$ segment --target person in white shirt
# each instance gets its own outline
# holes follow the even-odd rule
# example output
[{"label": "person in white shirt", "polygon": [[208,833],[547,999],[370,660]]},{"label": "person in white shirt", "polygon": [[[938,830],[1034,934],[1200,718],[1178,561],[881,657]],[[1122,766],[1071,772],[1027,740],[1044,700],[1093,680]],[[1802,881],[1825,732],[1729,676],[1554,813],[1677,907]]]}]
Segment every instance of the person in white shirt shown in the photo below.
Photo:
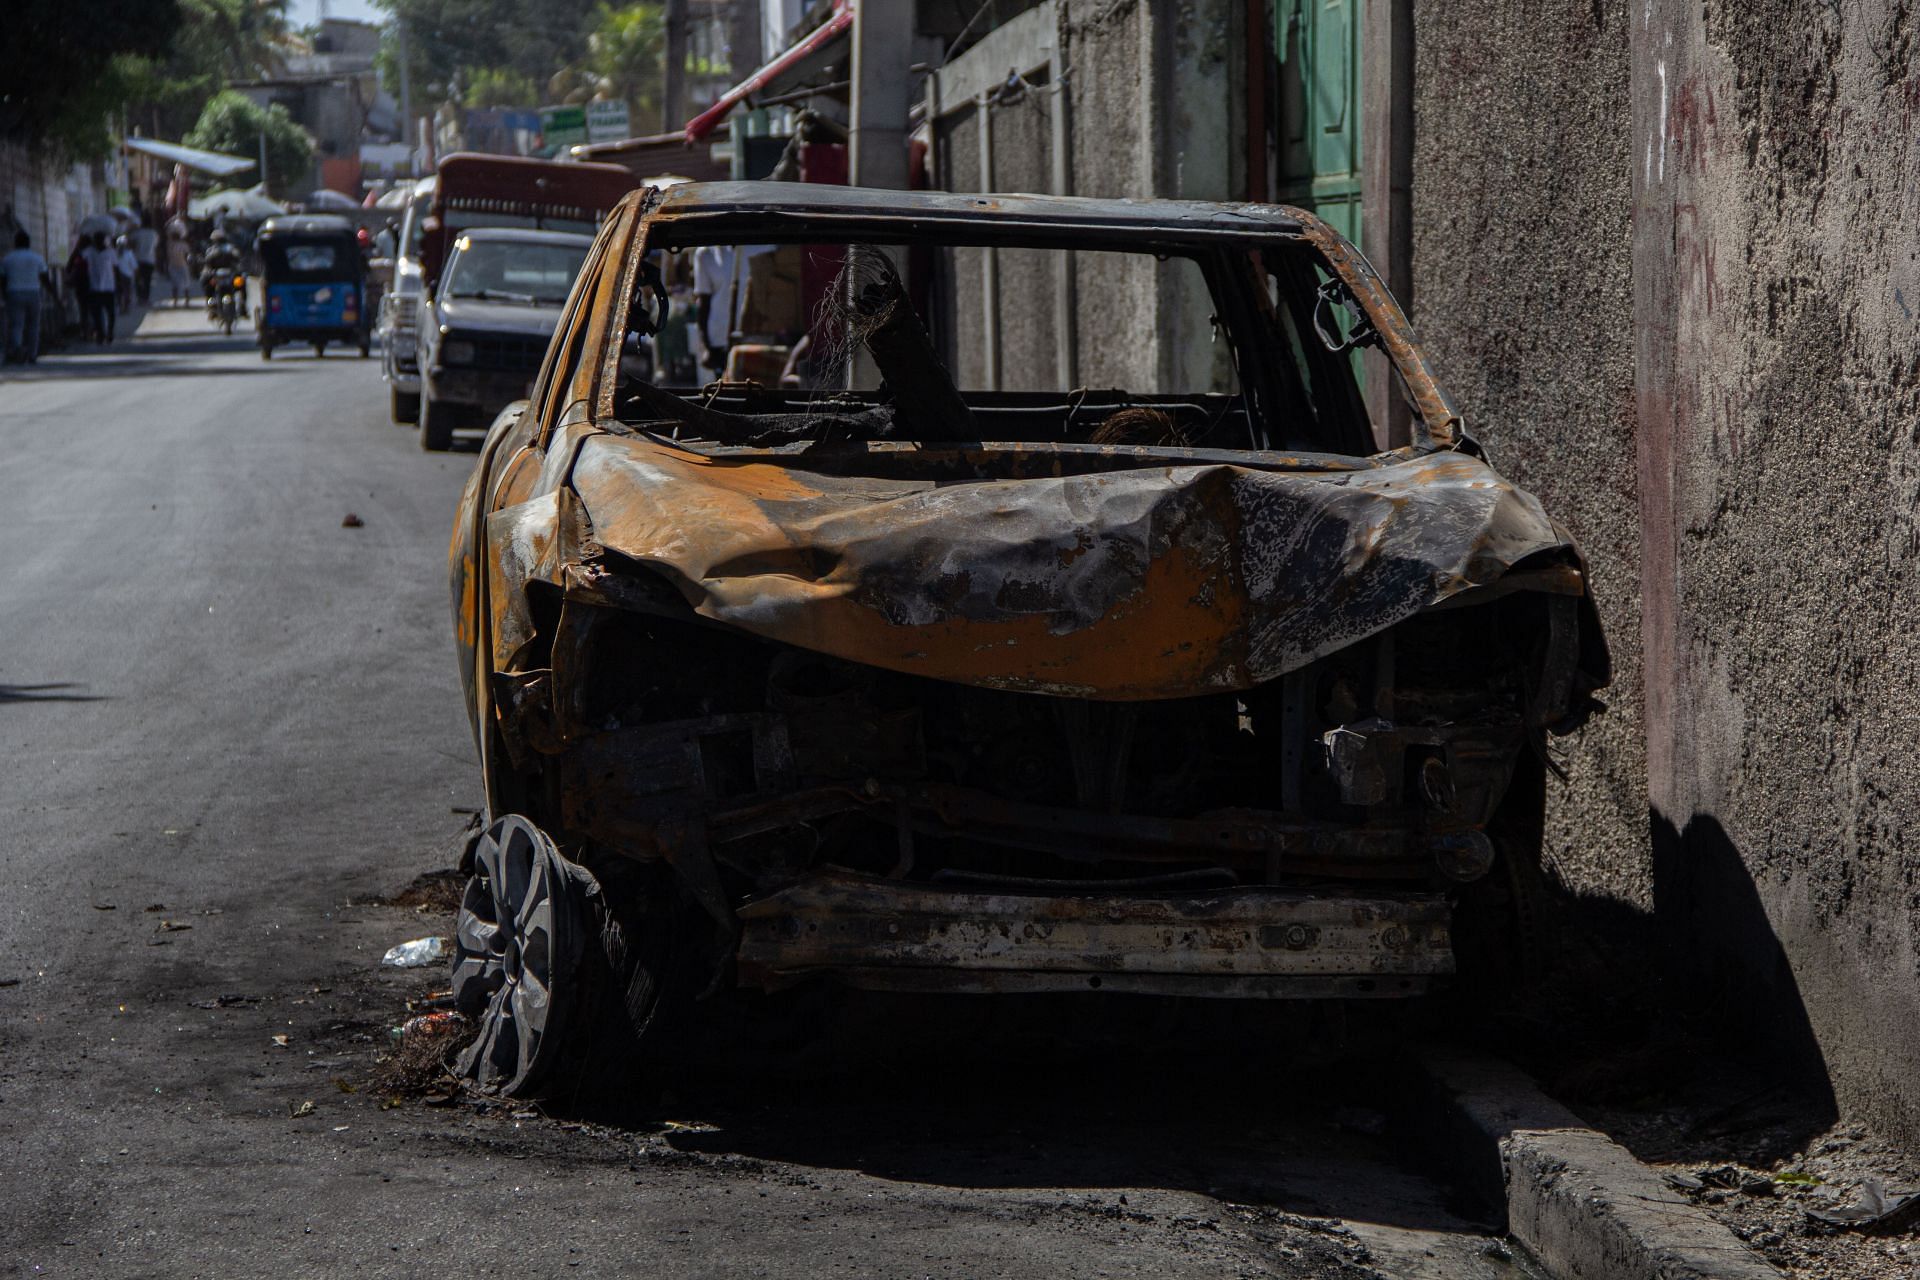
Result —
[{"label": "person in white shirt", "polygon": [[116,294],[120,313],[124,314],[131,310],[133,304],[138,270],[137,260],[132,250],[127,236],[121,234],[115,241]]},{"label": "person in white shirt", "polygon": [[739,306],[743,299],[750,259],[777,247],[772,245],[709,245],[699,247],[694,253],[694,287],[697,327],[705,352],[703,363],[717,374],[724,370]]},{"label": "person in white shirt", "polygon": [[175,306],[190,305],[193,300],[193,277],[191,267],[191,249],[185,221],[177,216],[167,223],[167,268],[172,301]]},{"label": "person in white shirt", "polygon": [[0,276],[4,277],[6,326],[5,357],[6,362],[36,363],[39,349],[41,309],[44,284],[50,280],[49,266],[43,256],[31,248],[31,239],[26,231],[16,232],[13,250],[0,258]]},{"label": "person in white shirt", "polygon": [[157,267],[160,233],[150,225],[143,214],[140,224],[129,236],[137,267],[136,286],[138,300],[142,306],[150,304],[153,278]]},{"label": "person in white shirt", "polygon": [[82,255],[87,277],[87,292],[85,307],[90,329],[98,345],[108,345],[115,338],[115,298],[118,280],[118,252],[109,244],[105,232],[95,232]]}]

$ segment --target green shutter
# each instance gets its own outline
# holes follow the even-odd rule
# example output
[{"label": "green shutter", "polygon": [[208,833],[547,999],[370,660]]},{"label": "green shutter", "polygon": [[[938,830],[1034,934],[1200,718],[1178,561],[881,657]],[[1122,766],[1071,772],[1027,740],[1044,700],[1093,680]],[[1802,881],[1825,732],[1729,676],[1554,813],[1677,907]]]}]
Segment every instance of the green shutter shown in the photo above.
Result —
[{"label": "green shutter", "polygon": [[1358,244],[1361,213],[1361,117],[1360,0],[1280,0],[1274,28],[1280,69],[1280,199],[1313,211]]}]

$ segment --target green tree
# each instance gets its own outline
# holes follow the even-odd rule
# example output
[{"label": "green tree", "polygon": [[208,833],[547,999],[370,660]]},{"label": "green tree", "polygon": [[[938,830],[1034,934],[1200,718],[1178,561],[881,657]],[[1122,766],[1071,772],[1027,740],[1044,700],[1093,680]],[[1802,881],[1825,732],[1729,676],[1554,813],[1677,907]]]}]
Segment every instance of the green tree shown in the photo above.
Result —
[{"label": "green tree", "polygon": [[[595,0],[378,0],[405,27],[414,97],[453,96],[464,68],[510,68],[537,83],[545,83],[555,72],[586,57],[589,33],[594,29]],[[386,89],[397,94],[398,48],[389,48],[381,62]]]},{"label": "green tree", "polygon": [[308,175],[314,148],[313,140],[278,103],[263,109],[238,91],[224,90],[207,101],[198,121],[182,140],[188,145],[233,155],[257,156],[263,132],[266,142],[269,190],[283,192],[303,182]]},{"label": "green tree", "polygon": [[461,100],[465,106],[479,108],[502,107],[530,107],[539,105],[542,99],[541,89],[533,79],[510,67],[482,67],[468,69],[462,76]]},{"label": "green tree", "polygon": [[663,74],[662,61],[665,43],[665,23],[663,7],[655,3],[634,3],[616,7],[603,2],[597,9],[595,26],[588,40],[588,63],[600,81],[600,97],[627,102],[633,120],[651,119],[659,113]]},{"label": "green tree", "polygon": [[123,82],[121,92],[131,122],[160,137],[178,138],[194,124],[208,100],[232,81],[257,79],[276,73],[283,65],[285,56],[300,46],[300,40],[287,29],[286,0],[179,0],[181,21],[171,38],[147,56],[123,59],[115,67]]},{"label": "green tree", "polygon": [[112,144],[107,121],[125,107],[140,71],[138,59],[165,47],[182,21],[178,0],[9,0],[5,19],[6,35],[0,39],[0,135],[50,153],[89,159],[105,154]]}]

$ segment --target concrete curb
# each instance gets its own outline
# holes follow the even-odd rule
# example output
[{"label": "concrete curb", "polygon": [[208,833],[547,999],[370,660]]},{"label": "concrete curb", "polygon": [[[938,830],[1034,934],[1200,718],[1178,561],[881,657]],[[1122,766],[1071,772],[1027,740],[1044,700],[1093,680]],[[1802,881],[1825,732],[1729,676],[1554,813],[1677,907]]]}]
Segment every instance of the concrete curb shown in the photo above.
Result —
[{"label": "concrete curb", "polygon": [[1529,1076],[1503,1063],[1434,1048],[1420,1054],[1421,1065],[1437,1093],[1446,1149],[1461,1156],[1461,1179],[1495,1205],[1505,1204],[1508,1232],[1557,1280],[1780,1280],[1782,1273],[1749,1249],[1727,1229],[1620,1146],[1543,1093]]}]

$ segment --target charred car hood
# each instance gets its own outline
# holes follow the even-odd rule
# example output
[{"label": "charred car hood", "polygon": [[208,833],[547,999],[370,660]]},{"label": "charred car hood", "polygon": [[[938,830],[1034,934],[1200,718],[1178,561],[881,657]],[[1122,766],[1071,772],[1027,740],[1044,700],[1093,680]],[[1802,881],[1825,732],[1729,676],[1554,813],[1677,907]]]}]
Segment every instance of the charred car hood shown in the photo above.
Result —
[{"label": "charred car hood", "polygon": [[[1367,637],[1453,595],[1494,581],[1529,558],[1578,565],[1578,551],[1535,499],[1468,453],[1444,451],[1298,471],[1225,463],[1137,466],[1075,474],[953,481],[808,471],[805,462],[708,456],[652,438],[593,433],[578,442],[570,482],[613,573],[657,573],[700,616],[768,639],[915,675],[1009,689],[1118,700],[1175,697],[1255,686]],[[495,538],[531,549],[554,572],[551,541],[526,529],[559,518],[550,502],[540,512],[498,512]],[[510,650],[522,629],[509,623],[495,639]],[[972,451],[991,467],[994,446]]]}]

